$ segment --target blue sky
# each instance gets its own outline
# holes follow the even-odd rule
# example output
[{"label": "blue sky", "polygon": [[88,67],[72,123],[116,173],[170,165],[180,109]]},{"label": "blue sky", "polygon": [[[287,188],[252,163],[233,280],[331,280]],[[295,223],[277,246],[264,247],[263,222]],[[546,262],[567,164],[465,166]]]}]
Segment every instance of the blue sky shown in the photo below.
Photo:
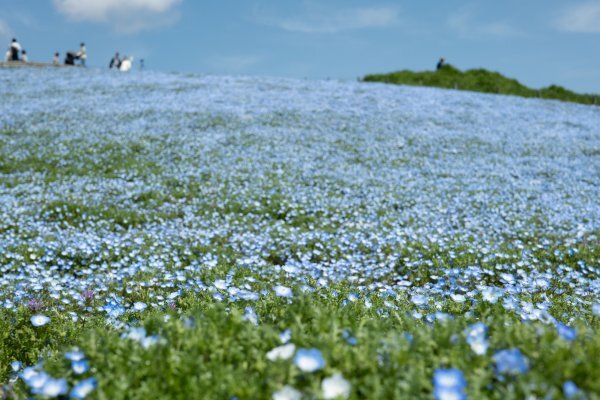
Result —
[{"label": "blue sky", "polygon": [[304,78],[330,78],[355,79],[368,73],[387,72],[402,69],[431,70],[441,55],[460,69],[480,67],[496,70],[536,88],[555,83],[578,91],[600,93],[600,0],[481,0],[477,1],[449,0],[393,1],[331,0],[327,1],[299,0],[231,0],[215,1],[191,0],[0,0],[0,41],[7,44],[14,35],[28,51],[31,61],[49,61],[55,51],[76,50],[82,40],[88,45],[88,65],[105,68],[115,51],[135,56],[136,62],[144,57],[147,67],[155,70],[222,74],[265,75]]}]

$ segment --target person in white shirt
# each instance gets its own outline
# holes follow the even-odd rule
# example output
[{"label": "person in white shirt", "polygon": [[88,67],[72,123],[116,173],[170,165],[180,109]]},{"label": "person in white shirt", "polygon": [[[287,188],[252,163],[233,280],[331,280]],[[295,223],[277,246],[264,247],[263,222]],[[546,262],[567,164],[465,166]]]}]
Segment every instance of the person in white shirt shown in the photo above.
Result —
[{"label": "person in white shirt", "polygon": [[60,58],[59,60],[60,55],[59,52],[55,52],[54,56],[53,57],[53,65],[58,66],[60,63]]},{"label": "person in white shirt", "polygon": [[80,48],[76,55],[79,60],[80,60],[81,66],[86,66],[86,62],[87,56],[85,44],[83,42],[80,44]]},{"label": "person in white shirt", "polygon": [[26,63],[28,62],[28,59],[26,50],[22,50],[21,55],[21,62]]},{"label": "person in white shirt", "polygon": [[124,57],[119,68],[120,71],[126,72],[130,71],[132,67],[133,57]]}]

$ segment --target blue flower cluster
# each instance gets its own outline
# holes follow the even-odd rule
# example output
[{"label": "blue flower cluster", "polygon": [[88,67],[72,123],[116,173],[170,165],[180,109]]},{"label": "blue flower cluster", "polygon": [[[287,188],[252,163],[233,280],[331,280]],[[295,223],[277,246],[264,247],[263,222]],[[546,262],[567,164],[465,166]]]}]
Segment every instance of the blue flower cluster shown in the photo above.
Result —
[{"label": "blue flower cluster", "polygon": [[[597,246],[600,227],[600,135],[600,115],[595,108],[559,102],[340,81],[303,81],[286,79],[163,74],[114,75],[99,71],[24,70],[0,71],[0,289],[0,309],[13,310],[28,304],[34,329],[46,330],[60,313],[76,322],[93,312],[104,315],[108,325],[145,348],[161,343],[160,337],[122,322],[154,310],[177,310],[177,300],[186,293],[204,294],[219,302],[244,302],[244,319],[255,324],[262,323],[251,303],[268,296],[286,302],[344,280],[354,288],[340,303],[346,308],[359,303],[385,317],[408,305],[407,317],[432,325],[453,320],[453,307],[475,315],[479,304],[502,308],[524,322],[550,325],[565,344],[579,340],[575,327],[600,316],[600,283],[597,264],[578,256],[581,249]],[[35,395],[58,396],[68,393],[67,384],[31,367],[20,374]],[[517,349],[491,349],[499,377],[528,371],[528,359]],[[433,378],[437,398],[464,397],[465,381],[459,370],[438,370]],[[464,330],[465,339],[475,355],[486,355],[491,346],[487,325],[478,322]],[[298,349],[294,363],[305,371],[323,369],[324,362],[317,350]],[[96,386],[94,380],[84,380],[71,390],[71,397],[82,398]],[[74,374],[85,374],[90,368],[83,355],[70,354]],[[351,347],[360,342],[348,329],[340,335]],[[567,317],[555,303],[567,299],[571,314]],[[52,300],[52,306],[37,299],[43,295]],[[333,381],[345,389],[343,377]],[[576,390],[567,384],[565,394]]]}]

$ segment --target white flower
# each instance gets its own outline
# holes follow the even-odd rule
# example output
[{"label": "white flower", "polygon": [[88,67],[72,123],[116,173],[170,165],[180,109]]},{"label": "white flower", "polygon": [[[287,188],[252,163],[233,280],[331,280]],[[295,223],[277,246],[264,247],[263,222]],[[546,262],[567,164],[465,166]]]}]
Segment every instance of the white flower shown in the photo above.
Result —
[{"label": "white flower", "polygon": [[273,288],[275,292],[276,295],[280,297],[284,297],[289,298],[293,297],[293,294],[291,289],[285,286],[278,285]]},{"label": "white flower", "polygon": [[332,399],[343,398],[345,399],[349,397],[351,389],[351,384],[346,380],[343,377],[340,373],[337,373],[332,376],[323,380],[321,386],[323,393],[324,399]]},{"label": "white flower", "polygon": [[50,322],[50,318],[44,315],[35,315],[30,318],[31,324],[35,327],[39,327],[45,325]]},{"label": "white flower", "polygon": [[295,351],[296,347],[295,345],[290,343],[285,345],[280,346],[273,349],[266,354],[266,357],[271,361],[282,360],[286,360],[292,357]]},{"label": "white flower", "polygon": [[273,393],[272,399],[275,400],[300,400],[302,396],[302,393],[292,387],[288,385],[287,385],[278,391]]}]

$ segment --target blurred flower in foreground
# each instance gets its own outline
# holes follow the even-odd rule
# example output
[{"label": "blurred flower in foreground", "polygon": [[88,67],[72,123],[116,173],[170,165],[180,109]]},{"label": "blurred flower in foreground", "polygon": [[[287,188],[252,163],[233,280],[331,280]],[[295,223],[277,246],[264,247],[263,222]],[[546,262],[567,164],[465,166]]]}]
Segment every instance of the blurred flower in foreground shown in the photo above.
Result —
[{"label": "blurred flower in foreground", "polygon": [[265,356],[271,361],[282,360],[286,360],[292,357],[296,349],[295,345],[290,343],[282,346],[277,347],[268,352]]},{"label": "blurred flower in foreground", "polygon": [[479,355],[483,355],[486,353],[489,346],[489,342],[487,339],[487,326],[480,322],[472,325],[465,329],[464,333],[466,337],[467,342],[475,353]]},{"label": "blurred flower in foreground", "polygon": [[74,351],[66,352],[64,356],[67,359],[74,362],[84,360],[85,358],[85,354],[81,351],[78,350]]},{"label": "blurred flower in foreground", "polygon": [[97,382],[96,378],[89,378],[80,382],[74,386],[70,393],[71,398],[78,399],[83,399],[93,391],[97,386]]},{"label": "blurred flower in foreground", "polygon": [[507,349],[496,352],[493,358],[496,364],[496,372],[502,374],[514,374],[514,375],[526,373],[528,370],[528,363],[527,358],[523,355],[519,349],[513,348],[511,349]]},{"label": "blurred flower in foreground", "polygon": [[466,381],[461,371],[457,369],[437,369],[434,373],[433,379],[434,389],[434,396],[436,400],[457,400],[466,399],[465,389],[466,387]]},{"label": "blurred flower in foreground", "polygon": [[579,398],[583,398],[583,394],[577,386],[573,381],[565,381],[563,385],[563,393],[565,397],[565,398],[570,399],[576,397],[574,396],[579,396]]},{"label": "blurred flower in foreground", "polygon": [[80,375],[88,371],[89,369],[89,364],[87,360],[80,360],[76,361],[73,361],[71,365],[72,369],[74,373]]},{"label": "blurred flower in foreground", "polygon": [[340,373],[337,373],[332,376],[323,380],[321,386],[323,393],[324,399],[334,399],[341,398],[345,399],[349,397],[351,389],[351,384],[346,380],[343,377]]},{"label": "blurred flower in foreground", "polygon": [[313,372],[321,369],[325,366],[325,362],[319,349],[300,349],[298,350],[294,359],[294,363],[298,366],[298,368],[304,372]]},{"label": "blurred flower in foreground", "polygon": [[564,339],[568,341],[572,341],[576,339],[577,334],[575,329],[561,323],[557,323],[556,325],[557,333]]},{"label": "blurred flower in foreground", "polygon": [[290,341],[292,336],[292,333],[290,329],[288,329],[280,333],[279,337],[281,342],[285,344],[286,343]]},{"label": "blurred flower in foreground", "polygon": [[278,391],[273,393],[272,399],[275,400],[300,400],[302,396],[301,392],[288,385],[287,385]]},{"label": "blurred flower in foreground", "polygon": [[65,379],[58,379],[48,378],[44,383],[42,387],[38,389],[31,391],[35,394],[38,394],[47,397],[55,397],[64,395],[68,392],[68,388],[67,383]]}]

